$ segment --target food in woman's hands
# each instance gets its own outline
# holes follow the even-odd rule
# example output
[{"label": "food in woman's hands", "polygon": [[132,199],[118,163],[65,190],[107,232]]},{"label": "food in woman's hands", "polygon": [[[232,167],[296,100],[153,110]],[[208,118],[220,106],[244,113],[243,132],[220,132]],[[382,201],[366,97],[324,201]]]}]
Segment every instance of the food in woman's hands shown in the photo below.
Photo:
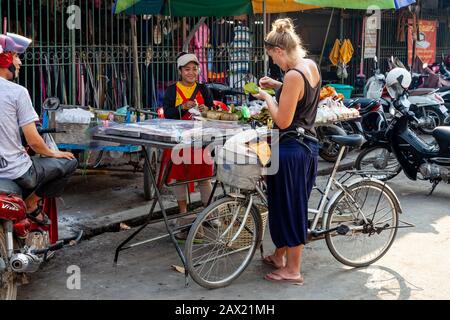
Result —
[{"label": "food in woman's hands", "polygon": [[253,82],[249,82],[244,85],[244,93],[247,94],[258,94],[260,92],[260,88]]},{"label": "food in woman's hands", "polygon": [[275,90],[271,88],[262,89],[265,91],[270,95],[274,96],[275,94]]},{"label": "food in woman's hands", "polygon": [[267,93],[271,95],[275,95],[275,91],[271,88],[269,88],[263,89],[258,86],[257,85],[257,84],[253,82],[249,82],[244,85],[244,93],[247,94],[257,94],[262,90],[266,91]]}]

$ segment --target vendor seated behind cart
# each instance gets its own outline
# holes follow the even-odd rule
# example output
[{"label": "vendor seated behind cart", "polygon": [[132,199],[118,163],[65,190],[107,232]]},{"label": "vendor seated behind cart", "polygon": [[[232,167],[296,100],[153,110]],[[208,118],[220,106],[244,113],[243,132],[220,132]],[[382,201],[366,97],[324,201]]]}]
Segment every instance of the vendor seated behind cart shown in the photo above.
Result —
[{"label": "vendor seated behind cart", "polygon": [[[192,120],[193,113],[189,112],[190,109],[194,108],[201,112],[214,107],[212,94],[204,84],[198,83],[199,73],[199,62],[196,55],[182,52],[177,56],[177,66],[180,76],[180,80],[167,88],[164,98],[164,114],[166,119]],[[213,165],[207,164],[202,156],[203,162],[199,164],[185,163],[178,165],[173,165],[169,176],[169,180],[183,181],[207,178],[213,176]],[[188,186],[184,185],[174,186],[173,191],[177,199],[178,205],[181,213],[187,213],[187,191],[193,192],[193,183]],[[212,189],[211,180],[207,179],[197,183],[200,190],[202,203],[206,206],[208,202]],[[171,150],[165,150],[163,157],[163,165],[165,165],[169,159],[171,154]],[[183,225],[192,222],[192,219],[177,219],[177,225]],[[187,232],[178,233],[177,238],[184,239],[187,237]],[[202,148],[197,150],[191,149],[192,153],[199,152],[203,152]],[[197,159],[193,155],[190,159]],[[216,226],[219,221],[215,221]]]}]

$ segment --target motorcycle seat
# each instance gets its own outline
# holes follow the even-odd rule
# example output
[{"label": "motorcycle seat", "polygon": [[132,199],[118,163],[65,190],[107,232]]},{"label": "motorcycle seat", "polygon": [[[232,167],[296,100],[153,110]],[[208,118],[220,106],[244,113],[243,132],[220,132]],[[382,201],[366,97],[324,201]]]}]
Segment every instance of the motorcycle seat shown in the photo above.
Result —
[{"label": "motorcycle seat", "polygon": [[379,99],[360,98],[356,98],[358,99],[345,99],[343,104],[347,107],[354,108],[358,105],[360,105],[360,110],[359,110],[361,114],[365,114],[371,111],[373,107],[379,103]]},{"label": "motorcycle seat", "polygon": [[364,144],[365,140],[363,136],[358,134],[353,134],[355,135],[349,135],[345,136],[341,135],[334,135],[330,136],[330,140],[340,145],[345,146],[343,145],[354,148],[356,147],[360,147]]},{"label": "motorcycle seat", "polygon": [[22,196],[22,191],[21,189],[14,181],[7,179],[0,178],[0,193],[9,194],[20,196]]},{"label": "motorcycle seat", "polygon": [[435,139],[439,142],[440,141],[450,141],[450,127],[437,127],[433,132],[432,134]]},{"label": "motorcycle seat", "polygon": [[443,92],[450,91],[450,86],[444,86],[446,87],[442,87],[438,88],[437,92]]},{"label": "motorcycle seat", "polygon": [[420,96],[427,95],[433,92],[436,92],[436,89],[430,88],[420,88],[418,89],[417,89],[409,91],[409,95],[412,96]]}]

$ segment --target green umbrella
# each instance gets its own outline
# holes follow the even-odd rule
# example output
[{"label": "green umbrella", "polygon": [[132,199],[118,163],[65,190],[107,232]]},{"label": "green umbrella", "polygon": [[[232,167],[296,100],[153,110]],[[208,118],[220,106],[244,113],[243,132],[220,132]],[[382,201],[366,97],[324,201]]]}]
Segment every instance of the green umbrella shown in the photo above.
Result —
[{"label": "green umbrella", "polygon": [[405,6],[412,4],[416,2],[415,0],[295,0],[295,2],[303,4],[315,5],[325,7],[341,8],[352,9],[367,9],[372,6],[375,6],[381,9],[398,9]]},{"label": "green umbrella", "polygon": [[210,16],[235,16],[245,14],[252,14],[253,10],[251,0],[229,0],[225,1],[209,0],[140,0],[116,0],[115,13],[125,12],[128,14],[142,15],[140,14],[163,14],[173,16],[189,16],[193,17]]}]

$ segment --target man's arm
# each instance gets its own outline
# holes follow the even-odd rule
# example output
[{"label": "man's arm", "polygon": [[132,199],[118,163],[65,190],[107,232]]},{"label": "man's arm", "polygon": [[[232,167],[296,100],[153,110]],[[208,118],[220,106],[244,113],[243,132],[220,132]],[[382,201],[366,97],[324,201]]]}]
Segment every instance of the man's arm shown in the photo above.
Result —
[{"label": "man's arm", "polygon": [[28,145],[38,154],[48,157],[59,158],[64,158],[70,160],[75,159],[74,155],[69,152],[56,151],[49,149],[41,136],[37,130],[35,122],[33,122],[22,127],[23,132]]}]

